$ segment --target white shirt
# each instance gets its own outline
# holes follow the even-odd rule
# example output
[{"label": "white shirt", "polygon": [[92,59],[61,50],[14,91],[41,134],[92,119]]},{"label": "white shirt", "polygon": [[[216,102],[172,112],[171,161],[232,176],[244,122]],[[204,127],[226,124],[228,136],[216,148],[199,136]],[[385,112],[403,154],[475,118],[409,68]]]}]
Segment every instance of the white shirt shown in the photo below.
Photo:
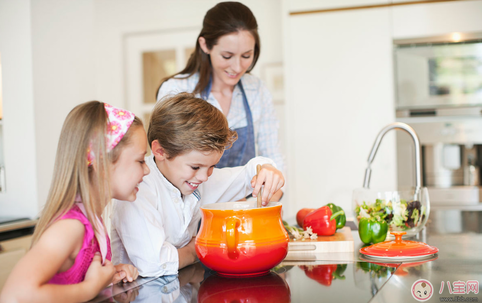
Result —
[{"label": "white shirt", "polygon": [[247,194],[252,193],[251,182],[252,177],[256,175],[256,164],[269,164],[276,166],[272,160],[261,157],[252,158],[245,166],[219,169],[214,169],[212,174],[206,182],[202,183],[194,193],[183,198],[180,191],[165,178],[159,170],[152,156],[146,158],[146,162],[150,169],[150,174],[145,176],[139,187],[136,200],[132,202],[114,200],[111,239],[114,264],[133,264],[138,270],[140,275],[145,277],[178,274],[179,261],[177,249],[186,246],[196,234],[201,215],[200,206],[211,203],[235,201],[244,198]]},{"label": "white shirt", "polygon": [[[271,94],[267,88],[260,79],[250,74],[244,74],[241,79],[242,84],[245,91],[252,115],[256,147],[256,155],[267,157],[274,160],[279,170],[284,172],[284,159],[280,149],[278,134],[279,124],[274,107]],[[158,92],[157,99],[158,101],[167,95],[171,95],[183,92],[193,92],[198,82],[199,74],[197,73],[186,79],[179,79],[187,75],[180,75],[163,83]],[[231,106],[226,117],[230,128],[235,129],[247,126],[246,115],[243,103],[243,99],[241,91],[238,85],[236,85],[232,96]],[[213,94],[210,93],[207,101],[221,111],[222,111],[220,104],[215,98]],[[200,98],[200,93],[195,96]]]}]

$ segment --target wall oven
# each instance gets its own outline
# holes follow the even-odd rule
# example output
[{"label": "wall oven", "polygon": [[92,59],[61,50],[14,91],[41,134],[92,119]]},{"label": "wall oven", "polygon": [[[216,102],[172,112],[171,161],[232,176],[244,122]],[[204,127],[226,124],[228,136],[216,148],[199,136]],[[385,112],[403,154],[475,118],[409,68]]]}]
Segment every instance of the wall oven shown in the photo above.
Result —
[{"label": "wall oven", "polygon": [[[394,52],[396,99],[396,113],[397,121],[404,122],[412,126],[420,137],[422,148],[422,164],[423,184],[428,187],[432,205],[478,205],[482,200],[481,174],[482,158],[482,34],[465,34],[466,39],[459,41],[452,41],[450,35],[438,40],[432,38],[428,39],[406,40],[395,41]],[[410,149],[410,138],[399,132],[397,136],[398,186],[402,187],[413,184],[413,153]]]}]

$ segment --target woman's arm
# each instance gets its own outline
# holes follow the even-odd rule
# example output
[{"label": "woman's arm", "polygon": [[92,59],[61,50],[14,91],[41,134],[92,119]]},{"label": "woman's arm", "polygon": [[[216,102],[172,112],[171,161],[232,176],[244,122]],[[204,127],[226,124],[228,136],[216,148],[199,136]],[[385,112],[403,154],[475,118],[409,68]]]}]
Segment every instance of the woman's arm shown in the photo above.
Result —
[{"label": "woman's arm", "polygon": [[108,262],[102,267],[100,256],[96,256],[88,270],[85,280],[79,284],[63,285],[47,284],[50,280],[61,268],[65,271],[71,266],[82,245],[85,231],[84,225],[78,220],[67,219],[56,222],[46,230],[39,240],[33,247],[17,264],[8,278],[0,297],[0,302],[50,302],[85,301],[91,299],[109,284],[115,272],[113,265]]}]

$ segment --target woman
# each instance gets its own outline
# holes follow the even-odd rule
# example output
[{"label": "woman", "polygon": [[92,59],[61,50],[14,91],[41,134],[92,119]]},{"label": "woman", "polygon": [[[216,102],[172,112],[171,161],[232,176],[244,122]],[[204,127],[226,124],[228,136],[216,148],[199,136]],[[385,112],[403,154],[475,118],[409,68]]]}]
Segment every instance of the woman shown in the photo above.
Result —
[{"label": "woman", "polygon": [[[278,135],[279,124],[276,116],[271,95],[261,80],[249,73],[254,67],[259,57],[260,51],[260,41],[255,17],[249,8],[239,2],[222,2],[210,9],[205,15],[201,32],[198,37],[195,50],[191,56],[184,70],[163,80],[158,91],[157,100],[161,100],[164,96],[181,92],[193,92],[216,107],[224,113],[227,118],[230,128],[235,130],[238,134],[238,139],[231,149],[226,150],[216,167],[230,167],[243,165],[256,156],[256,146],[258,155],[268,157],[275,161],[279,170],[284,171],[284,160],[279,148]],[[272,199],[276,201],[283,195],[280,190]]]}]

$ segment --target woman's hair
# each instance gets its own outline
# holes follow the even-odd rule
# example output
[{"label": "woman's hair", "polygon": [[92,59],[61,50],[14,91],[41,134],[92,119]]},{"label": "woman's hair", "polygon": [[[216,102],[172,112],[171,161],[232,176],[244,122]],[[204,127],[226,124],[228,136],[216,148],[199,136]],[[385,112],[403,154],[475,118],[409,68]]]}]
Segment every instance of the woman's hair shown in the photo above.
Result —
[{"label": "woman's hair", "polygon": [[[33,235],[32,246],[36,243],[44,232],[56,219],[60,217],[73,207],[76,195],[79,194],[86,210],[88,220],[95,229],[95,216],[96,210],[103,210],[110,200],[110,183],[109,166],[117,161],[123,148],[129,144],[131,140],[132,129],[139,126],[143,127],[140,119],[136,117],[127,132],[113,150],[107,153],[106,148],[106,134],[108,122],[108,116],[104,107],[104,103],[97,101],[91,101],[76,106],[68,115],[63,125],[58,144],[53,177],[47,200]],[[87,158],[88,149],[92,150],[95,156],[94,164],[89,167]]]},{"label": "woman's hair", "polygon": [[212,72],[211,60],[209,55],[203,52],[199,43],[199,36],[205,39],[207,48],[210,50],[218,43],[218,39],[225,35],[244,30],[249,31],[255,39],[255,44],[252,65],[247,69],[248,74],[254,67],[260,55],[260,41],[257,22],[254,15],[248,7],[238,2],[221,2],[209,10],[206,14],[203,21],[203,27],[197,39],[195,50],[191,55],[185,68],[178,73],[161,80],[160,88],[164,82],[180,74],[187,74],[186,78],[191,77],[194,73],[199,72],[199,80],[193,92],[196,94],[202,92],[208,85]]},{"label": "woman's hair", "polygon": [[147,134],[149,143],[152,147],[152,141],[157,140],[167,154],[168,159],[173,158],[186,152],[193,150],[205,152],[215,151],[222,152],[226,149],[230,148],[237,138],[237,133],[229,128],[227,120],[222,112],[203,99],[197,98],[192,93],[181,93],[179,94],[165,97],[157,103],[152,113]]}]

